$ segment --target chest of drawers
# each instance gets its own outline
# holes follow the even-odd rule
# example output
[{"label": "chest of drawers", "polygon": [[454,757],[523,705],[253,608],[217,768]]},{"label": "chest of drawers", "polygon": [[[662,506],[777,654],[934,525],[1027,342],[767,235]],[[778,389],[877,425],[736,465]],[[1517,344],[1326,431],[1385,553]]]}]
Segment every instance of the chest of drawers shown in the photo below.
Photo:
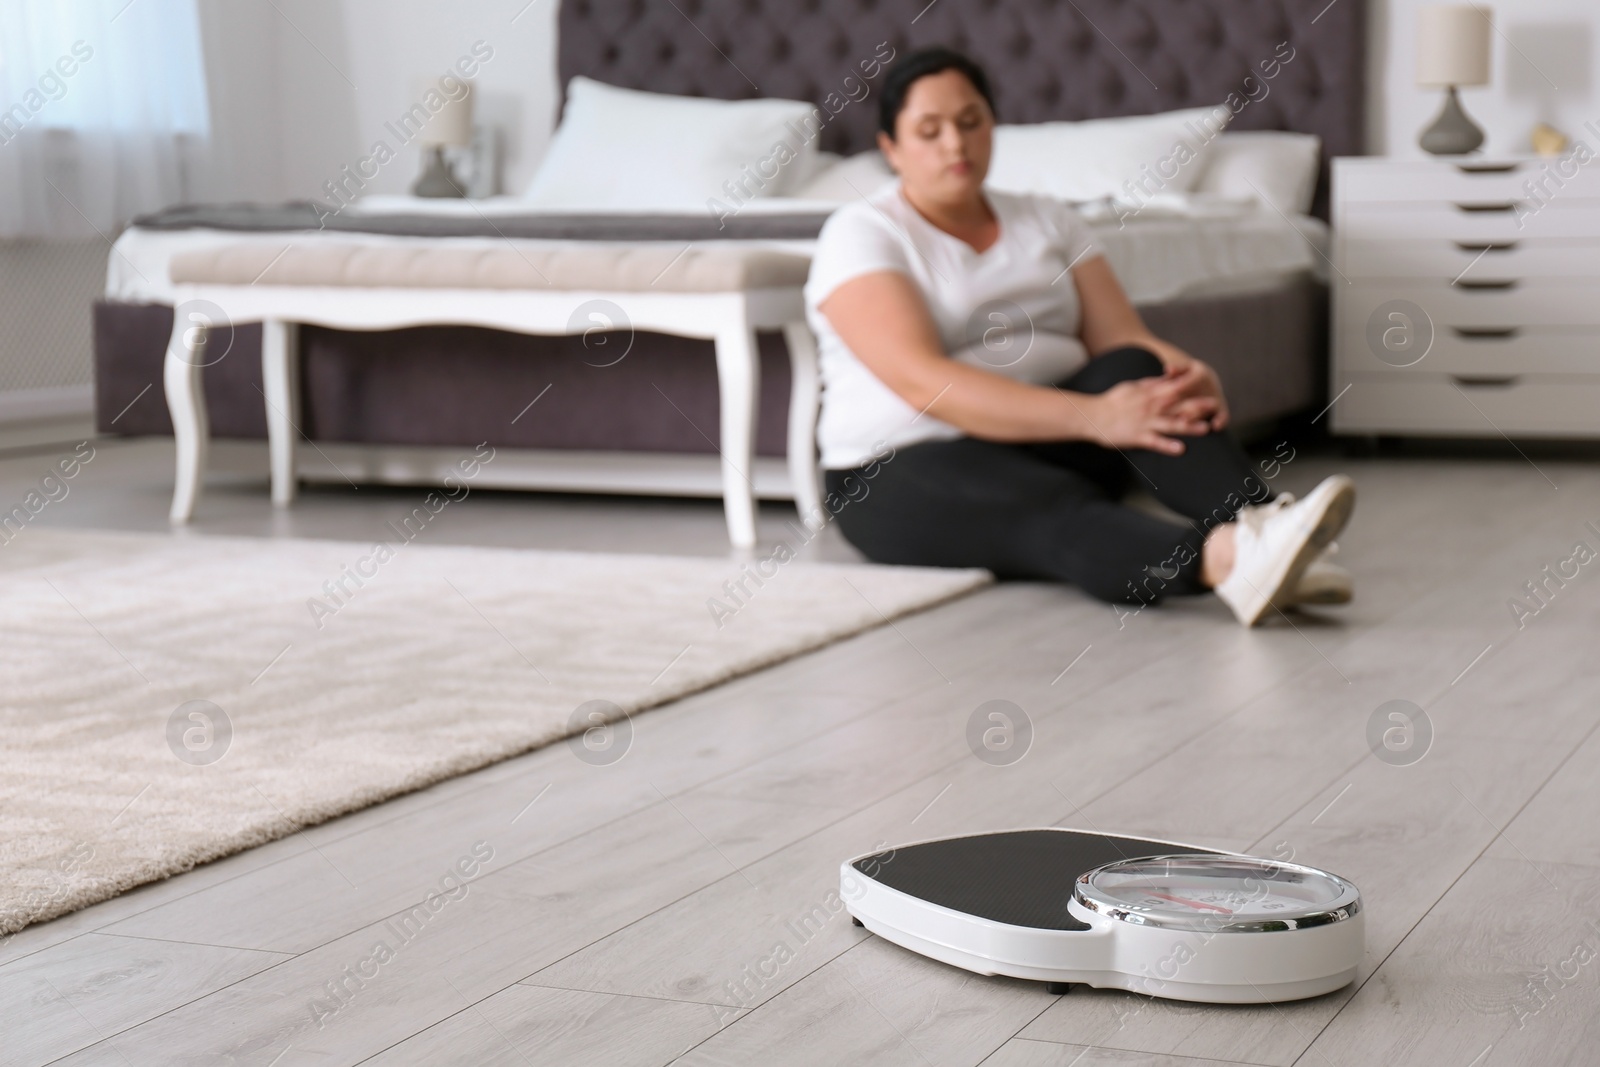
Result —
[{"label": "chest of drawers", "polygon": [[1338,433],[1457,436],[1600,436],[1600,161],[1582,150],[1554,160],[1520,158],[1409,160],[1341,157],[1333,166],[1334,273],[1331,426]]}]

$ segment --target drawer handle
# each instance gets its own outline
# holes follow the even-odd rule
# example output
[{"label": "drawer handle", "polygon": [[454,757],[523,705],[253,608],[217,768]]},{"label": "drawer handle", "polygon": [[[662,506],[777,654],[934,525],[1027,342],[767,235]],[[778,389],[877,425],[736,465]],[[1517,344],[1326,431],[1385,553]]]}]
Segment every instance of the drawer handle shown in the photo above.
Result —
[{"label": "drawer handle", "polygon": [[1515,338],[1521,332],[1519,327],[1452,327],[1458,338],[1470,340],[1507,340]]},{"label": "drawer handle", "polygon": [[1515,385],[1520,376],[1516,375],[1502,376],[1473,376],[1451,375],[1452,380],[1459,386],[1482,388],[1501,388]]},{"label": "drawer handle", "polygon": [[1453,205],[1459,210],[1468,213],[1512,213],[1518,208],[1518,201],[1501,201],[1499,202],[1482,202],[1464,203],[1458,202]]},{"label": "drawer handle", "polygon": [[1471,242],[1455,241],[1455,245],[1460,251],[1475,253],[1502,252],[1513,251],[1520,243],[1516,241],[1500,242]]},{"label": "drawer handle", "polygon": [[1513,172],[1518,169],[1518,164],[1514,161],[1504,163],[1480,163],[1476,164],[1460,163],[1456,164],[1457,168],[1461,173],[1470,175],[1483,174],[1501,174]]},{"label": "drawer handle", "polygon": [[1520,283],[1516,279],[1496,279],[1470,280],[1458,279],[1453,283],[1456,287],[1466,290],[1493,291],[1505,291],[1513,289]]}]

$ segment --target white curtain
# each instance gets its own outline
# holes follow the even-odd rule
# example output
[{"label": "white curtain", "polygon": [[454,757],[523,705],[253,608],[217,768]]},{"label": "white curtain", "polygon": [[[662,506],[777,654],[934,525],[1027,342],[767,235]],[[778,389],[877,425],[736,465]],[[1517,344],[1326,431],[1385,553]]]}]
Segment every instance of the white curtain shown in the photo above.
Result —
[{"label": "white curtain", "polygon": [[196,164],[202,159],[209,133],[209,116],[196,0],[0,0],[0,238],[84,238],[98,234],[110,238],[135,215],[187,198]]}]

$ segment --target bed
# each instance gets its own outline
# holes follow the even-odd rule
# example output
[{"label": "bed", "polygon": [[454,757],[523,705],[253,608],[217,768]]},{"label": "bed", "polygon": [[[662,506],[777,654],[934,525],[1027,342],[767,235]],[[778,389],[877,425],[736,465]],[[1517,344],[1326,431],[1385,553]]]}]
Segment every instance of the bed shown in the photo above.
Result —
[{"label": "bed", "polygon": [[[1004,5],[966,0],[896,4],[820,0],[811,4],[594,2],[566,0],[559,15],[560,84],[580,76],[627,88],[726,99],[764,96],[815,101],[829,113],[820,148],[845,156],[871,148],[876,101],[852,98],[848,81],[859,58],[882,41],[897,51],[938,42],[966,50],[990,70],[1002,122],[1030,123],[1145,114],[1248,95],[1228,130],[1293,130],[1320,137],[1322,176],[1309,214],[1217,203],[1204,210],[1149,208],[1128,222],[1113,211],[1089,212],[1104,248],[1152,328],[1218,366],[1241,423],[1265,423],[1319,404],[1325,354],[1326,159],[1361,150],[1364,11],[1360,0],[1324,5],[1285,0],[1035,0]],[[565,460],[589,465],[595,488],[715,493],[717,480],[689,460],[716,461],[717,388],[708,342],[641,333],[623,361],[598,369],[575,337],[528,337],[473,327],[441,326],[368,333],[307,328],[301,340],[302,430],[340,471],[308,469],[307,476],[426,482],[427,456],[488,442],[540,469]],[[341,215],[348,227],[332,236],[304,223],[261,222],[262,210],[168,212],[124,233],[109,261],[106,296],[95,308],[96,410],[101,432],[137,435],[171,432],[157,383],[172,319],[166,267],[175,254],[214,242],[355,240],[380,245],[437,242],[660,239],[659,231],[619,228],[615,219],[533,219],[514,197],[465,205],[379,200]],[[265,438],[257,328],[244,324],[232,333],[230,356],[205,370],[204,388],[216,437]],[[835,202],[789,197],[753,202],[739,214],[739,235],[673,230],[670,240],[734,239],[802,253]],[[786,444],[787,356],[781,334],[762,335],[758,455],[775,459],[755,472],[758,496],[788,496],[781,460]],[[1255,70],[1286,42],[1295,55],[1266,85]],[[547,392],[562,399],[529,412],[529,402]],[[745,73],[759,71],[759,93]],[[647,471],[631,481],[618,470]]]}]

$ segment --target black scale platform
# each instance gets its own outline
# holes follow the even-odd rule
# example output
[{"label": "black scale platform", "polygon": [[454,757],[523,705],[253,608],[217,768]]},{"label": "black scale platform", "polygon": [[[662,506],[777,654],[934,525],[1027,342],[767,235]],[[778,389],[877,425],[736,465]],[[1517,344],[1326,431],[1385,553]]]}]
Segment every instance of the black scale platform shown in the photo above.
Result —
[{"label": "black scale platform", "polygon": [[1015,926],[1054,930],[1085,930],[1090,927],[1069,915],[1068,906],[1076,879],[1085,872],[1119,860],[1171,854],[1219,854],[1213,850],[1142,839],[1066,830],[1032,829],[940,840],[896,848],[857,860],[853,867],[866,877],[917,898],[970,915]]}]

